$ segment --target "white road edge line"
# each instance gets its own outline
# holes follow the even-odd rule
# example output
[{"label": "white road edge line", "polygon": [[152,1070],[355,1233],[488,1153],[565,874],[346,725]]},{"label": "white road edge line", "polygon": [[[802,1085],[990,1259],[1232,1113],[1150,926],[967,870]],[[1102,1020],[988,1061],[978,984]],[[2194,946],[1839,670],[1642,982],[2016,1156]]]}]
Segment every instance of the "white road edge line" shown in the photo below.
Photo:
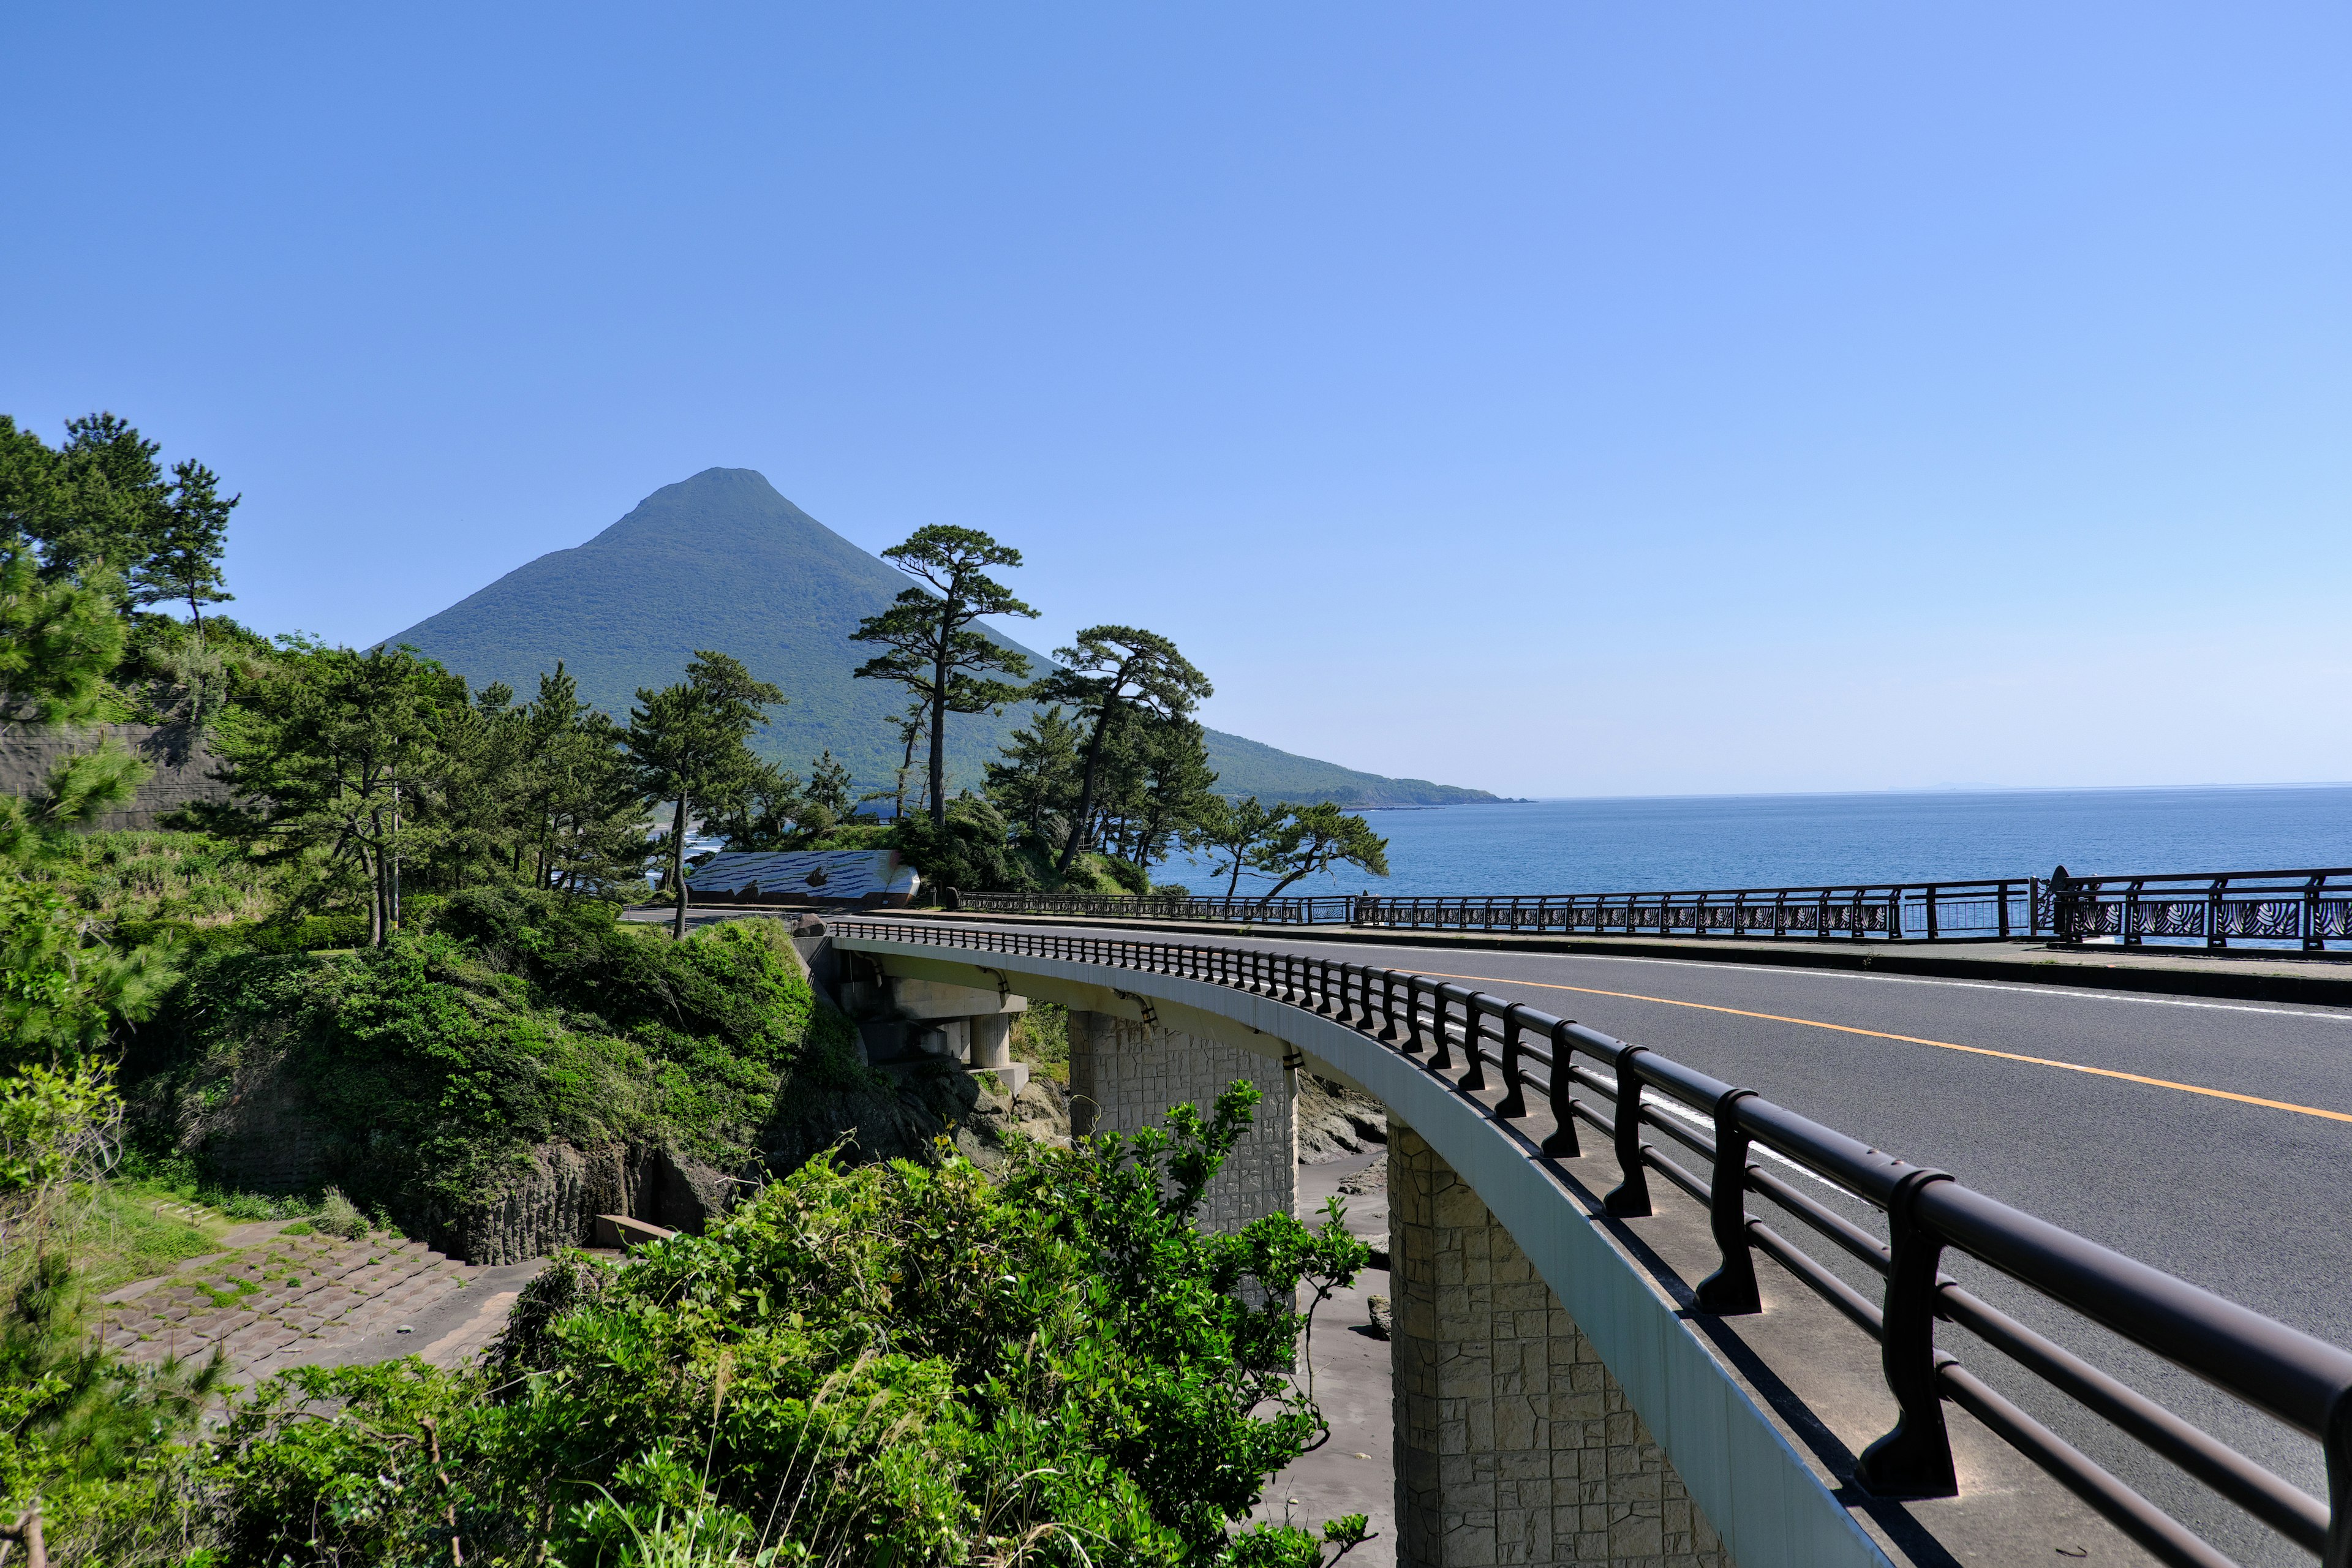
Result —
[{"label": "white road edge line", "polygon": [[1721,971],[1728,969],[1832,980],[1847,980],[1971,989],[2035,996],[2135,1005],[2195,1008],[2352,1023],[2352,1011],[2325,1008],[2316,1004],[2308,1008],[2268,1006],[2124,994],[2088,987],[2022,985],[1927,976],[1911,976],[1771,965],[1662,959],[1625,955],[1573,954],[1565,956],[1586,960]]},{"label": "white road edge line", "polygon": [[[1580,953],[1540,954],[1510,954],[1501,950],[1474,950],[1520,958],[1539,957],[1577,962],[1685,968],[1717,973],[1731,971],[1824,980],[1843,980],[1972,989],[2051,998],[2206,1009],[2352,1023],[2352,1009],[2331,1008],[2315,1003],[2304,1007],[2268,1006],[2133,994],[2086,986],[2011,984],[1931,976],[1913,976],[1798,966],[1733,962],[1682,960],[1638,955]],[[1453,950],[1415,948],[1408,951],[1454,956]],[[1363,952],[1377,951],[1368,946],[1349,944]]]}]

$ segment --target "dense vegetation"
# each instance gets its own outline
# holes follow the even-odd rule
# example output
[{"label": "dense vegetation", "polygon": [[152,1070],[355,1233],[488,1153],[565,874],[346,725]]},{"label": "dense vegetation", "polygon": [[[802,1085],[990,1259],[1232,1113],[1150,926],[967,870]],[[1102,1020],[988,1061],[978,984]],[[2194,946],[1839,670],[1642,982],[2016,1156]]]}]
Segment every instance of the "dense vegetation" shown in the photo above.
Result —
[{"label": "dense vegetation", "polygon": [[[1237,1084],[1209,1118],[1180,1111],[1164,1133],[1082,1142],[1070,1151],[1026,1145],[993,1177],[950,1154],[853,1169],[824,1156],[767,1188],[706,1235],[661,1242],[620,1268],[575,1255],[559,1259],[530,1287],[504,1339],[486,1361],[446,1373],[411,1360],[357,1369],[299,1369],[260,1385],[214,1435],[165,1446],[120,1431],[130,1416],[185,1427],[188,1381],[128,1384],[70,1434],[60,1425],[0,1446],[0,1485],[47,1479],[52,1534],[76,1560],[280,1568],[284,1564],[800,1564],[1310,1565],[1362,1537],[1362,1516],[1330,1521],[1319,1536],[1290,1526],[1240,1529],[1267,1476],[1328,1435],[1310,1395],[1286,1374],[1315,1307],[1366,1260],[1332,1213],[1315,1229],[1278,1215],[1226,1236],[1193,1225],[1199,1194],[1245,1124],[1255,1091]],[[59,1449],[111,1432],[113,1459],[69,1480]]]},{"label": "dense vegetation", "polygon": [[[915,743],[1012,699],[1022,661],[972,642],[959,576],[867,617],[878,654],[866,684],[916,700],[897,721],[896,821],[856,820],[852,769],[822,752],[804,779],[756,754],[756,737],[793,698],[711,647],[614,721],[583,698],[564,663],[536,673],[534,699],[468,682],[414,651],[261,639],[222,615],[221,543],[236,499],[111,416],[92,416],[55,449],[0,419],[0,726],[150,720],[215,754],[236,797],[166,834],[84,834],[135,792],[147,764],[110,741],[73,751],[31,796],[0,798],[0,1512],[42,1503],[58,1561],[267,1566],[382,1563],[1310,1564],[1363,1528],[1237,1530],[1267,1477],[1324,1435],[1318,1413],[1287,1376],[1308,1310],[1363,1259],[1343,1230],[1273,1215],[1232,1237],[1195,1228],[1197,1198],[1245,1123],[1255,1091],[1237,1085],[1209,1119],[1180,1106],[1165,1132],[1047,1150],[1013,1139],[990,1173],[937,1141],[971,1080],[939,1068],[903,1083],[870,1071],[778,921],[664,930],[616,920],[655,863],[676,888],[694,826],[742,847],[894,843],[940,884],[1143,889],[1171,845],[1212,844],[1269,889],[1337,858],[1382,871],[1381,840],[1336,807],[1227,802],[1190,710],[1209,685],[1164,637],[1115,625],[1082,630],[982,794],[910,785]],[[153,1213],[121,1226],[121,1253],[94,1276],[77,1249],[133,1211],[115,1200],[124,1161],[175,1183],[242,1167],[343,1236],[385,1222],[458,1248],[549,1156],[646,1163],[690,1185],[701,1233],[663,1243],[624,1269],[570,1257],[548,1272],[493,1361],[445,1374],[412,1363],[272,1380],[200,1436],[196,1418],[225,1394],[223,1363],[132,1367],[88,1333],[91,1280],[194,1255],[207,1233]],[[919,533],[904,558],[940,550],[1018,564],[985,534]],[[1024,1034],[1049,1069],[1067,1060],[1057,1013],[1042,1008]]]},{"label": "dense vegetation", "polygon": [[324,952],[206,952],[158,1019],[139,1033],[134,1050],[142,1121],[196,1152],[257,1097],[286,1098],[317,1131],[310,1186],[331,1184],[417,1234],[450,1240],[466,1208],[499,1191],[506,1173],[535,1146],[670,1148],[730,1173],[751,1170],[781,1107],[806,1107],[824,1091],[882,1089],[858,1064],[849,1024],[815,998],[777,921],[729,922],[678,943],[614,921],[610,905],[511,889],[459,893],[418,929],[397,931],[382,947]]}]

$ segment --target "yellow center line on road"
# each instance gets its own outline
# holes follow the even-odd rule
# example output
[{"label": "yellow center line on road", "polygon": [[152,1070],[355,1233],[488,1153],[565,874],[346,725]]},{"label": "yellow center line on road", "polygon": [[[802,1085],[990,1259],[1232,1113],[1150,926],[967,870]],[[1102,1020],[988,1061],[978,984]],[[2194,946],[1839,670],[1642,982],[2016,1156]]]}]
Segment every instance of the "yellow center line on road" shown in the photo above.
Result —
[{"label": "yellow center line on road", "polygon": [[1712,1012],[1917,1045],[2092,1075],[2344,1122],[2352,1122],[2352,1113],[2288,1102],[2083,1064],[1816,1020],[1644,994],[1565,984],[1495,977],[1426,972],[1433,977],[1550,989]]}]

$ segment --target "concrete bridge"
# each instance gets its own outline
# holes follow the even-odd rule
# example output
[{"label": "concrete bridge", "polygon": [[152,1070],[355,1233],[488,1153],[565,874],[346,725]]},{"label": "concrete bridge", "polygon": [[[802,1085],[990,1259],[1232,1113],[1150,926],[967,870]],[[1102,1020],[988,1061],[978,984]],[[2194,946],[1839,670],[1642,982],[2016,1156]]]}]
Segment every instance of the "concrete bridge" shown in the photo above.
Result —
[{"label": "concrete bridge", "polygon": [[[1392,997],[1332,971],[1340,957],[1403,967],[1393,948],[1358,955],[1307,942],[1324,967],[1259,973],[1139,964],[1038,933],[859,920],[835,925],[833,944],[865,984],[888,988],[956,1054],[984,1067],[1003,1060],[1003,1024],[1025,997],[1069,1006],[1076,1131],[1132,1131],[1244,1078],[1264,1092],[1259,1122],[1211,1192],[1210,1221],[1232,1226],[1295,1204],[1290,1106],[1301,1069],[1354,1085],[1389,1108],[1397,1553],[1404,1563],[1790,1564],[1946,1563],[2345,1561],[2342,1511],[2280,1483],[2256,1498],[2258,1518],[2065,1410],[2042,1379],[1989,1363],[1990,1425],[1942,1397],[1957,1488],[1862,1486],[1858,1458],[1906,1413],[1889,1385],[1894,1359],[1766,1247],[1754,1312],[1706,1310],[1698,1292],[1727,1262],[1719,1205],[1685,1200],[1664,1181],[1650,1214],[1608,1212],[1628,1170],[1586,1100],[1582,1147],[1568,1152],[1545,1096],[1490,1069],[1466,1071],[1462,1013],[1454,1014],[1451,1052],[1399,1048]],[[2019,1116],[2082,1114],[2074,1088],[2122,1089],[2227,1113],[2295,1117],[2297,1103],[2088,1061],[1935,1037],[1956,1031],[1914,1018],[1908,1030],[1834,1022],[1822,994],[1759,998],[1751,982],[1699,965],[1677,978],[1717,999],[1669,995],[1654,973],[1517,980],[1490,954],[1479,989],[1526,994],[1563,1013],[1557,992],[1633,1015],[1675,1009],[1673,1055],[1740,1076],[1829,1120],[1879,1123],[1884,1076],[1821,1047],[1821,1038],[1894,1046],[1922,1061],[1994,1065],[2024,1077],[1952,1088],[1930,1071],[1911,1080],[1918,1116],[1968,1121],[2005,1090]],[[2183,1399],[2197,1384],[2146,1350],[2076,1323],[2066,1342],[2105,1350],[2105,1363],[2305,1488],[2342,1496],[2317,1442],[2247,1406],[2246,1389]],[[2079,1160],[2137,1170],[2164,1114],[2130,1121],[2101,1111],[2074,1128]],[[2069,1314],[1992,1270],[1963,1259],[1948,1266],[1967,1287],[2045,1329]],[[1766,1052],[1790,1085],[1718,1048],[1727,1029],[1808,1046]],[[2321,1116],[2312,1176],[2340,1184],[2343,1123]],[[2053,1474],[2035,1432],[2114,1483],[2104,1493]],[[1839,1256],[1827,1268],[1870,1312],[1884,1274]],[[1870,1206],[1819,1180],[1804,1190],[1838,1215],[1875,1222]],[[2262,1246],[2244,1226],[2218,1221],[2210,1247]],[[1799,988],[1839,976],[1774,976]],[[2312,1009],[2323,1031],[2343,1021]]]}]

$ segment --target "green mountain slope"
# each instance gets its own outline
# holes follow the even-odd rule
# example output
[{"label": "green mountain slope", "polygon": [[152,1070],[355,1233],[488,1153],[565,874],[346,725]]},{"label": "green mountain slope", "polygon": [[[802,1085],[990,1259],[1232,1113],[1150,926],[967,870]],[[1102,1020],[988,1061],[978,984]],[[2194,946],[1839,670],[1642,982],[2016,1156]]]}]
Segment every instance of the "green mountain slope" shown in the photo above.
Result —
[{"label": "green mountain slope", "polygon": [[[791,696],[756,742],[763,752],[799,769],[827,747],[868,786],[888,781],[898,761],[891,721],[906,703],[900,688],[851,677],[868,651],[847,639],[860,619],[884,607],[909,580],[816,521],[751,469],[711,468],[654,492],[627,515],[581,546],[543,555],[386,641],[414,646],[478,686],[502,679],[528,700],[541,673],[564,660],[585,700],[624,717],[636,689],[675,681],[696,648],[730,653]],[[1423,805],[1495,798],[1484,792],[1363,773],[1212,731],[1208,745],[1223,790],[1238,795],[1337,799],[1355,805]],[[1002,718],[960,716],[950,721],[948,763],[952,787],[973,785],[1026,710],[1016,707]]]}]

